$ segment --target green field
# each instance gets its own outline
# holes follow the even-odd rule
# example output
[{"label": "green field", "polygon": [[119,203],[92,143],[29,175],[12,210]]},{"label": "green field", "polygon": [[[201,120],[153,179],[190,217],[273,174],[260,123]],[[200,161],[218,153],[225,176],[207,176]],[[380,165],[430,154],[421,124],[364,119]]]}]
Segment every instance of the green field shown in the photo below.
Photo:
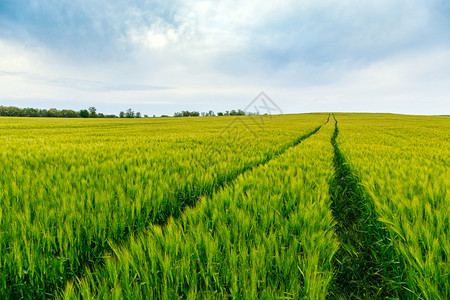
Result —
[{"label": "green field", "polygon": [[307,299],[344,298],[450,299],[450,118],[383,114],[322,114],[266,116],[118,119],[0,118],[0,298],[78,298],[113,299],[154,298],[226,298],[251,299],[260,298]]}]

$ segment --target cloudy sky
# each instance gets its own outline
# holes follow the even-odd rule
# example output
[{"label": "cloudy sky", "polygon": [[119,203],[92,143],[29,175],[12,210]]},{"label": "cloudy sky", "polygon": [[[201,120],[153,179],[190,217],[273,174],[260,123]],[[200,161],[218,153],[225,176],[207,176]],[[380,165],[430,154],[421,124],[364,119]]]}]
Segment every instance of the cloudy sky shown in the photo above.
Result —
[{"label": "cloudy sky", "polygon": [[105,113],[115,113],[130,108],[148,115],[171,114],[179,110],[221,111],[246,107],[260,91],[265,91],[285,113],[321,111],[357,111],[423,114],[450,114],[450,1],[446,0],[322,0],[248,1],[226,0],[207,1],[81,0],[0,0],[0,105],[13,105],[22,107],[83,109],[92,106]]}]

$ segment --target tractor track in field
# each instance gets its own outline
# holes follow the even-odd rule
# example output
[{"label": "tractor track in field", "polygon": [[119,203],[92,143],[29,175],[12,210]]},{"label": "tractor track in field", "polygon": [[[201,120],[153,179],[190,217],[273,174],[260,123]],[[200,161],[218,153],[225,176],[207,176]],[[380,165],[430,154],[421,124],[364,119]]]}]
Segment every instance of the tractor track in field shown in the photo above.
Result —
[{"label": "tractor track in field", "polygon": [[334,217],[337,222],[335,228],[341,247],[335,255],[333,261],[336,271],[334,280],[331,284],[328,298],[335,299],[376,299],[397,297],[404,298],[403,291],[401,287],[404,269],[395,252],[386,227],[377,220],[373,202],[365,192],[357,178],[352,172],[338,146],[337,139],[339,133],[338,122],[333,113],[335,124],[335,130],[331,139],[331,143],[334,149],[334,160],[335,176],[330,185],[330,193],[332,200],[331,207]]},{"label": "tractor track in field", "polygon": [[[256,168],[264,165],[284,154],[288,150],[298,145],[303,141],[315,134],[326,124],[330,121],[331,115],[328,115],[326,122],[318,126],[313,130],[307,133],[287,144],[281,147],[271,155],[267,155],[263,160],[251,166],[242,169],[234,174],[230,177],[217,183],[215,187],[211,190],[207,190],[202,193],[200,193],[189,198],[184,197],[182,192],[179,193],[179,200],[180,205],[177,210],[164,214],[160,219],[150,224],[164,226],[170,218],[178,219],[187,207],[194,207],[199,199],[202,197],[210,197],[219,190],[233,183],[234,180],[244,173],[249,172]],[[98,256],[98,260],[94,261],[91,260],[82,262],[77,271],[72,273],[73,275],[66,279],[59,288],[63,288],[69,282],[84,276],[84,270],[100,265],[104,262],[104,258],[109,255],[104,255],[111,252],[111,249],[105,248]],[[121,241],[125,241],[130,235],[142,231],[140,230],[129,230]],[[119,241],[113,241],[116,243],[121,242]]]},{"label": "tractor track in field", "polygon": [[190,197],[191,198],[186,198],[183,189],[178,192],[179,196],[178,197],[180,205],[177,211],[172,212],[169,214],[164,216],[160,219],[151,224],[157,225],[164,226],[171,217],[176,219],[184,212],[185,208],[195,206],[196,202],[202,197],[208,197],[212,196],[215,192],[223,188],[231,183],[238,177],[243,174],[247,172],[251,172],[255,168],[264,165],[282,155],[288,150],[300,144],[300,143],[316,133],[326,124],[329,122],[331,115],[329,115],[325,123],[318,126],[310,132],[305,134],[289,143],[284,145],[281,147],[271,155],[266,155],[264,159],[259,162],[247,167],[243,168],[228,178],[217,182],[216,186],[210,190],[206,190],[203,192]]}]

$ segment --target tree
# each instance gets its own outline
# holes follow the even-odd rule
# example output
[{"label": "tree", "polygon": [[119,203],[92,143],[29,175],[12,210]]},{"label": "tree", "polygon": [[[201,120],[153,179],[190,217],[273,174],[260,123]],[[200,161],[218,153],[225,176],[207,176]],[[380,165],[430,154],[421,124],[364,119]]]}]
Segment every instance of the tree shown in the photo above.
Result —
[{"label": "tree", "polygon": [[79,113],[80,117],[84,118],[88,118],[89,116],[89,111],[87,110],[80,110],[80,111]]},{"label": "tree", "polygon": [[52,108],[47,111],[47,116],[50,117],[59,117],[60,115],[59,109],[58,111],[56,108]]},{"label": "tree", "polygon": [[218,116],[222,116],[225,115],[221,112],[218,112],[217,115]]},{"label": "tree", "polygon": [[9,106],[1,106],[0,109],[0,115],[5,116],[19,116],[21,112],[21,109],[17,107]]},{"label": "tree", "polygon": [[94,107],[89,107],[89,117],[93,118],[97,117],[96,108]]},{"label": "tree", "polygon": [[141,113],[140,112],[136,112],[135,118],[136,117],[137,118],[141,118]]},{"label": "tree", "polygon": [[121,118],[124,118],[125,116],[125,114],[122,110],[119,114],[120,119]]},{"label": "tree", "polygon": [[40,115],[40,111],[38,109],[32,108],[25,108],[24,110],[23,108],[24,116],[33,117],[39,117]]},{"label": "tree", "polygon": [[134,118],[135,115],[133,110],[131,108],[127,110],[125,116],[127,118]]},{"label": "tree", "polygon": [[87,110],[75,111],[76,110],[67,109],[59,110],[55,108],[48,109],[24,108],[20,108],[12,106],[0,106],[0,116],[6,116],[29,117],[57,117],[74,118],[81,117],[85,118],[90,117],[105,117],[114,118],[118,116],[112,115],[106,115],[99,113],[97,113],[95,107],[91,107]]},{"label": "tree", "polygon": [[62,117],[70,118],[74,118],[79,116],[79,112],[77,112],[73,110],[63,109],[60,113]]}]

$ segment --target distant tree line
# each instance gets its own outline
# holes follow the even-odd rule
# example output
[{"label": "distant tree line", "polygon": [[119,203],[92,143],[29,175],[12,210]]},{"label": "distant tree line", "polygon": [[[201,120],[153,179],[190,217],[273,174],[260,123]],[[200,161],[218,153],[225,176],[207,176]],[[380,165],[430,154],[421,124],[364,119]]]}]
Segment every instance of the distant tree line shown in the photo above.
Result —
[{"label": "distant tree line", "polygon": [[[98,113],[95,107],[91,107],[78,111],[67,109],[59,110],[55,108],[46,109],[26,108],[20,108],[13,106],[0,106],[0,116],[29,117],[51,117],[74,118],[118,118],[116,117],[125,118],[141,118],[142,116],[140,112],[134,112],[131,108],[125,111],[121,111],[119,115]],[[173,116],[178,117],[219,116],[229,116],[252,115],[256,115],[259,113],[246,112],[240,109],[228,111],[215,113],[215,112],[211,110],[207,112],[189,111],[185,110],[180,112],[175,112]],[[159,117],[170,117],[167,115],[162,115]],[[148,114],[143,116],[147,118]],[[156,115],[152,116],[156,118]]]},{"label": "distant tree line", "polygon": [[78,111],[67,109],[59,110],[55,108],[46,109],[26,108],[20,108],[13,106],[0,106],[0,116],[28,117],[51,117],[74,118],[117,118],[117,116],[113,114],[109,114],[97,113],[96,107],[91,107],[87,109]]},{"label": "distant tree line", "polygon": [[[215,112],[211,110],[207,112],[189,111],[174,112],[174,117],[187,117],[208,116],[216,116]],[[259,113],[247,112],[246,112],[240,109],[222,112],[217,112],[217,116],[231,116],[250,115],[256,115]],[[167,117],[166,115],[163,116]]]}]

